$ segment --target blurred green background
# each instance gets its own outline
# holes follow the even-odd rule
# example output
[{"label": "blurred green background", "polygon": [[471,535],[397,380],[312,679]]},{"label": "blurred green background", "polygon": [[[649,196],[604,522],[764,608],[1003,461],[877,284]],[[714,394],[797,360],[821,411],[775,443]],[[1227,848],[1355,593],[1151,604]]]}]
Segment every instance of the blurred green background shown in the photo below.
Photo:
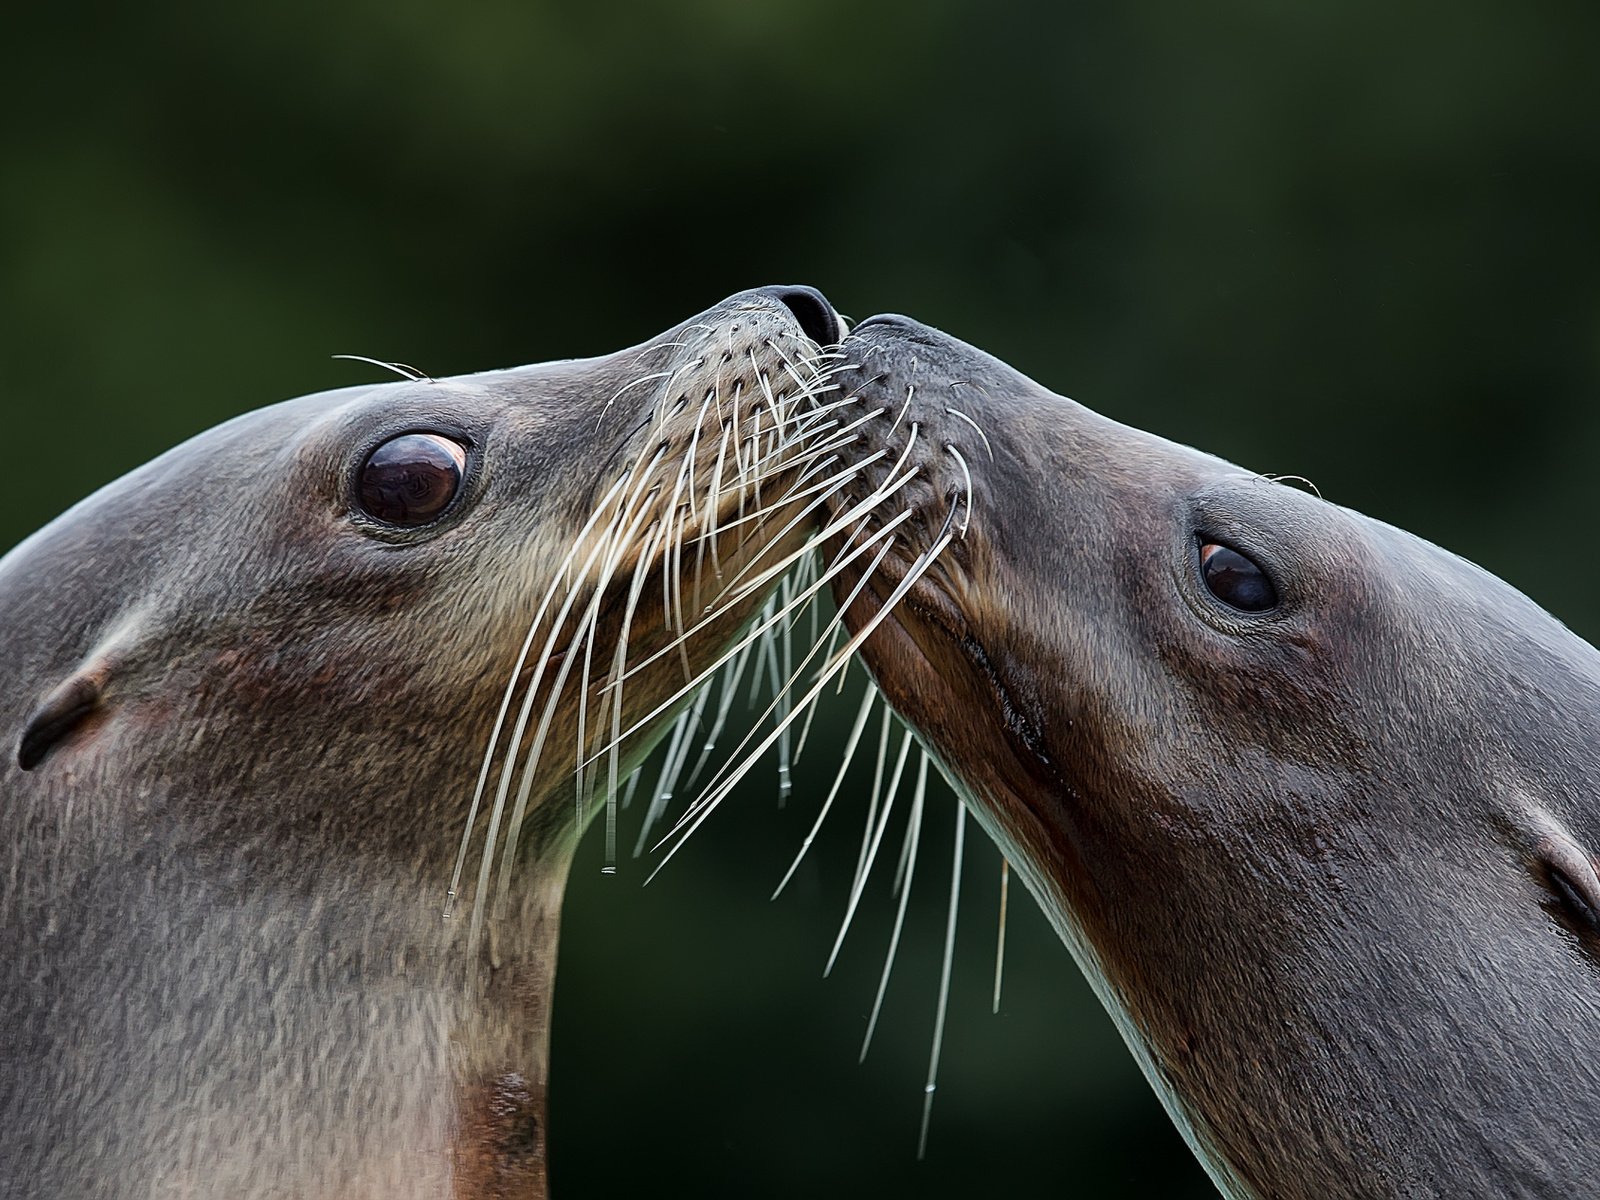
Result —
[{"label": "blurred green background", "polygon": [[[1600,630],[1590,515],[1600,424],[1600,92],[1594,67],[1600,8],[1589,1],[1442,5],[1353,2],[772,4],[711,0],[654,5],[287,3],[264,5],[31,6],[11,15],[0,227],[0,335],[10,463],[0,542],[7,546],[94,487],[221,418],[283,397],[375,377],[338,351],[404,360],[436,375],[610,350],[645,338],[735,290],[765,282],[810,282],[854,316],[899,309],[962,335],[1095,408],[1264,470],[1308,475],[1330,498],[1409,527],[1503,573],[1592,639]],[[564,936],[553,1065],[552,1164],[559,1196],[1210,1196],[1210,1190],[1032,905],[1013,904],[1004,1011],[988,1015],[999,859],[972,837],[943,1073],[927,1160],[914,1155],[937,980],[951,808],[935,805],[903,955],[873,1057],[854,1063],[892,910],[879,879],[833,979],[819,975],[849,885],[859,809],[837,821],[789,896],[766,903],[831,773],[833,749],[821,749],[783,812],[768,782],[749,789],[647,890],[638,863],[603,879],[594,838],[578,864]]]}]

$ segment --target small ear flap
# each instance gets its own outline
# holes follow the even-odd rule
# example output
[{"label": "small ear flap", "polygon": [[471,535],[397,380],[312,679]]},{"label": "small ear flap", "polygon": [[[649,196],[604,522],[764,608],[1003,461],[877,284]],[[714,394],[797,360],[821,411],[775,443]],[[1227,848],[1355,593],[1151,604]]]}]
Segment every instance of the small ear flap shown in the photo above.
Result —
[{"label": "small ear flap", "polygon": [[102,680],[97,673],[80,672],[53,690],[31,716],[18,746],[17,761],[23,770],[31,770],[40,764],[58,743],[70,734],[101,707],[103,699]]},{"label": "small ear flap", "polygon": [[1580,845],[1564,834],[1550,834],[1540,839],[1534,851],[1548,874],[1552,889],[1556,892],[1573,921],[1589,931],[1600,934],[1600,878],[1593,859]]}]

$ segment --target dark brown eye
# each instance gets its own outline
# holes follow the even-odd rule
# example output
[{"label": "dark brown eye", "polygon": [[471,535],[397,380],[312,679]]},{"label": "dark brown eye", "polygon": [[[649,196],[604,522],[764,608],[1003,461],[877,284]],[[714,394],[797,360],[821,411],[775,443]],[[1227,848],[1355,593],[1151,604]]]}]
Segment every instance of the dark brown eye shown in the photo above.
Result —
[{"label": "dark brown eye", "polygon": [[359,472],[358,491],[360,507],[369,515],[388,524],[406,527],[420,526],[438,517],[456,496],[464,476],[467,457],[466,448],[444,435],[425,433],[407,433],[382,444],[371,453]]},{"label": "dark brown eye", "polygon": [[1244,555],[1230,548],[1214,542],[1202,542],[1199,553],[1202,574],[1208,588],[1216,598],[1232,607],[1249,612],[1260,612],[1274,607],[1279,600],[1270,580],[1256,563]]}]

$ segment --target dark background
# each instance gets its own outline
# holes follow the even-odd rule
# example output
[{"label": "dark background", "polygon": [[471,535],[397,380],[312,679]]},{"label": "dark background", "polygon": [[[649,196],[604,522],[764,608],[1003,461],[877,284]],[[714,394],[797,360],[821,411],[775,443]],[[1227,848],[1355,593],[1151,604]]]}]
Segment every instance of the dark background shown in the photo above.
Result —
[{"label": "dark background", "polygon": [[[1600,629],[1591,533],[1600,382],[1598,5],[1571,3],[925,3],[334,4],[293,1],[264,5],[31,6],[8,20],[0,229],[0,338],[7,467],[0,545],[8,545],[94,487],[226,415],[299,393],[376,377],[337,351],[404,360],[437,375],[611,350],[643,339],[738,289],[765,282],[811,282],[852,315],[897,308],[953,331],[1102,411],[1264,470],[1309,475],[1330,498],[1409,527],[1502,573],[1592,638]],[[892,910],[880,878],[833,979],[818,978],[848,887],[859,809],[844,814],[789,897],[765,902],[837,761],[830,745],[816,752],[790,807],[777,812],[769,783],[748,790],[647,890],[638,863],[602,879],[596,840],[586,842],[571,891],[557,1004],[551,1141],[559,1195],[891,1196],[1212,1194],[1051,933],[1026,901],[1013,906],[1004,1008],[989,1016],[998,857],[972,837],[943,1074],[927,1161],[914,1154],[935,997],[951,807],[934,805],[906,946],[877,1046],[864,1068],[854,1061]]]}]

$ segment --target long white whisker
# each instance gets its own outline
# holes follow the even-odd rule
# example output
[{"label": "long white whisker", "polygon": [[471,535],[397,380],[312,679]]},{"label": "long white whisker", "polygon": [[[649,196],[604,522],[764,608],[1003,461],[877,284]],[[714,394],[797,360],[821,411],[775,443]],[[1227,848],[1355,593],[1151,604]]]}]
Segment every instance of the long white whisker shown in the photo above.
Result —
[{"label": "long white whisker", "polygon": [[971,475],[966,461],[954,445],[948,444],[944,448],[949,453],[956,458],[965,479],[966,499],[966,504],[960,529],[961,537],[966,538],[972,513],[973,501],[973,488]]},{"label": "long white whisker", "polygon": [[[812,538],[813,543],[825,540],[858,516],[880,505],[919,474],[920,468],[914,465],[904,475],[896,476],[909,458],[917,440],[918,426],[913,422],[910,436],[899,458],[886,474],[885,479],[872,493],[841,516],[833,519],[824,531]],[[719,603],[760,560],[771,547],[779,544],[790,530],[806,518],[816,502],[797,514],[774,538],[769,539],[726,585],[718,599]],[[734,599],[764,586],[766,582],[784,572],[807,549],[803,547],[766,569],[756,579],[745,581]]]},{"label": "long white whisker", "polygon": [[[787,719],[789,715],[788,692],[786,688],[778,691],[780,702],[776,717],[784,731],[778,742],[778,785],[780,806],[786,801],[791,791],[791,742]],[[779,654],[774,660],[773,685],[777,691],[779,677],[786,679],[792,678],[793,658],[792,622],[783,622],[779,639]],[[780,602],[786,611],[793,603],[794,579],[792,575],[782,579],[780,586]],[[781,657],[781,663],[775,660]]]},{"label": "long white whisker", "polygon": [[[762,450],[761,441],[761,417],[763,406],[755,405],[751,413],[752,434],[750,439],[752,444],[751,465],[752,475],[751,488],[754,503],[758,509],[762,507],[761,486],[762,475],[761,466],[766,457]],[[769,374],[758,370],[757,378],[769,408],[775,408],[777,403],[772,391]],[[755,357],[752,350],[751,357],[753,362]]]},{"label": "long white whisker", "polygon": [[[773,701],[757,720],[755,726],[746,736],[735,749],[723,770],[729,770],[735,762],[739,763],[738,771],[740,775],[747,771],[754,761],[780,734],[785,725],[779,725],[759,749],[741,759],[741,753],[755,735],[761,725],[773,712],[779,702],[779,698],[775,697]],[[857,582],[850,596],[850,601],[854,600],[866,586],[893,546],[893,537],[881,538],[883,543],[872,563]],[[821,647],[814,647],[799,669],[781,689],[785,694],[803,672],[805,667]],[[713,779],[707,790],[708,797],[714,791],[723,792],[726,786],[732,786],[724,783],[724,778],[720,772]],[[697,812],[699,805],[707,803],[707,796],[703,796],[679,822],[679,827]],[[830,676],[833,670],[838,669],[847,664],[840,662],[825,667],[819,676]],[[834,618],[838,621],[843,621],[848,602]],[[869,542],[863,549],[869,548],[875,543]],[[770,637],[770,633],[766,633],[763,638]],[[673,832],[678,832],[676,826]]]},{"label": "long white whisker", "polygon": [[[750,655],[748,643],[723,670],[717,711],[700,753],[685,783],[685,790],[692,790],[715,747],[725,725]],[[641,834],[641,848],[648,833],[648,829]]]},{"label": "long white whisker", "polygon": [[[836,660],[823,668],[812,688],[800,703],[801,710],[832,681],[836,673],[844,669],[858,648],[877,628],[952,539],[948,516],[944,527],[931,547],[917,561],[877,612],[866,621],[840,652]],[[660,871],[760,756],[778,736],[773,732],[745,758],[742,765],[719,784],[715,794],[710,793],[695,806],[697,814],[659,864],[651,877]],[[869,571],[841,609],[840,620],[871,575]]]},{"label": "long white whisker", "polygon": [[898,427],[899,423],[905,416],[911,405],[915,392],[915,384],[907,384],[906,398],[894,421],[891,425],[889,432],[892,435]]},{"label": "long white whisker", "polygon": [[956,828],[953,851],[949,906],[934,1033],[924,1094],[924,1103],[918,1149],[918,1160],[925,1158],[927,1140],[946,1017],[957,924],[966,814],[965,804],[958,799],[956,803]]},{"label": "long white whisker", "polygon": [[[605,856],[602,873],[614,874],[616,869],[616,847],[619,763],[620,756],[623,691],[619,686],[612,694],[611,742],[607,776],[608,783],[605,840]],[[654,554],[656,540],[667,535],[658,521],[647,534],[637,562],[621,624],[611,675],[613,680],[620,679],[625,672],[627,648],[633,619]]]},{"label": "long white whisker", "polygon": [[[624,471],[597,504],[553,574],[552,583],[542,599],[519,651],[497,713],[466,819],[463,837],[447,894],[446,915],[452,914],[471,841],[472,831],[486,787],[492,764],[519,679],[544,616],[564,576],[590,533],[630,478],[632,472]],[[604,544],[603,538],[593,549],[582,570],[586,574],[595,556],[599,554]]]},{"label": "long white whisker", "polygon": [[[679,689],[629,729],[624,736],[630,735],[665,711],[742,649],[762,638],[772,623],[786,617],[789,611],[809,601],[838,574],[858,558],[872,551],[882,539],[915,513],[908,508],[881,528],[873,539],[853,547],[810,586],[808,592],[800,594],[786,609],[774,611],[768,616],[764,610],[744,637],[726,650],[691,682]],[[661,655],[665,651],[660,651],[631,667],[623,681]]]},{"label": "long white whisker", "polygon": [[775,900],[785,889],[814,842],[834,803],[859,744],[864,727],[879,694],[875,685],[869,681],[864,693],[862,702],[847,740],[840,768],[814,823],[802,842],[800,849],[770,898]]},{"label": "long white whisker", "polygon": [[[543,747],[566,680],[573,664],[573,656],[568,654],[563,659],[523,768],[517,796],[508,825],[496,898],[496,912],[504,908],[510,884],[510,869]],[[543,668],[577,593],[572,592],[554,624],[539,671],[529,689],[519,716],[512,745],[520,747]],[[639,503],[638,512],[625,532],[607,550],[632,544],[649,513],[642,486],[659,462],[664,448],[656,456],[628,504]],[[509,760],[502,772],[502,779],[491,820],[491,835],[498,824],[509,789],[514,764]],[[480,868],[479,897],[483,896],[487,888],[494,842],[491,838],[486,845],[484,862]],[[604,596],[603,584],[595,589],[590,607],[597,609]],[[475,905],[472,932],[476,935],[481,923],[481,903]],[[582,686],[587,688],[588,680],[582,680]]]},{"label": "long white whisker", "polygon": [[[588,707],[593,658],[603,595],[628,548],[627,542],[616,542],[611,546],[596,583],[593,601],[585,612],[584,662],[577,702],[576,727],[576,817],[579,829],[583,828],[585,805],[591,797],[597,772],[586,769],[590,760],[586,757]],[[629,628],[652,554],[658,520],[641,548],[614,658],[614,665],[619,662],[625,665],[626,646]],[[616,754],[614,750],[609,776],[608,810],[614,818],[612,800],[615,794]],[[620,706],[620,688],[616,705]]]},{"label": "long white whisker", "polygon": [[[581,683],[577,699],[577,757],[580,764],[575,774],[576,788],[576,818],[579,828],[583,827],[585,796],[585,781],[592,773],[586,771],[583,765],[585,744],[587,739],[587,719],[589,684],[592,677],[592,663],[599,618],[599,605],[595,604],[586,610],[584,622],[576,637],[583,642],[583,668],[579,676]],[[602,576],[601,587],[607,586],[612,576],[612,571],[608,570]]]},{"label": "long white whisker", "polygon": [[908,729],[903,736],[891,778],[883,800],[881,812],[849,896],[845,915],[837,934],[824,970],[824,976],[830,974],[852,922],[887,827],[904,769],[913,741],[912,733]]},{"label": "long white whisker", "polygon": [[630,807],[634,796],[643,776],[643,765],[642,763],[631,771],[622,794],[621,806],[624,810]]},{"label": "long white whisker", "polygon": [[[779,684],[775,665],[776,657],[773,627],[776,621],[777,597],[774,593],[765,600],[757,618],[760,634],[758,643],[756,669],[752,677],[746,701],[747,707],[753,708],[756,703],[764,681],[769,682],[775,695]],[[769,709],[763,715],[762,719],[771,714]]]},{"label": "long white whisker", "polygon": [[903,858],[906,864],[903,885],[900,890],[897,908],[884,965],[868,1024],[857,1061],[864,1061],[869,1049],[880,1014],[891,972],[894,964],[908,906],[918,849],[925,797],[928,771],[928,755],[923,751],[921,758],[906,831]]},{"label": "long white whisker", "polygon": [[738,480],[737,499],[740,515],[742,516],[745,495],[748,489],[749,471],[742,452],[745,438],[742,433],[741,404],[743,387],[742,380],[735,380],[731,405],[732,447],[735,472]]},{"label": "long white whisker", "polygon": [[810,536],[807,543],[762,571],[755,578],[744,580],[743,575],[753,567],[772,545],[776,545],[794,524],[798,524],[807,514],[803,513],[781,531],[778,538],[773,539],[728,582],[719,601],[726,597],[733,602],[754,591],[760,590],[789,569],[795,561],[815,546],[832,537],[866,513],[878,507],[918,475],[920,468],[914,467],[903,476],[887,481],[885,485],[829,523],[824,529]]},{"label": "long white whisker", "polygon": [[1009,881],[1010,874],[1009,859],[1002,857],[1001,872],[999,913],[992,1009],[993,1014],[998,1014],[1000,1010],[1007,923]]},{"label": "long white whisker", "polygon": [[687,653],[687,636],[685,632],[685,605],[682,581],[682,551],[687,524],[692,514],[691,508],[686,505],[676,510],[676,519],[672,526],[673,532],[667,556],[671,564],[671,584],[676,612],[677,641],[683,674],[686,681],[693,677],[694,672]]},{"label": "long white whisker", "polygon": [[[813,600],[799,608],[785,626],[786,673],[788,669],[787,649],[802,618],[809,613],[811,620],[811,636],[806,640],[806,644],[815,647],[818,643],[817,609],[821,596],[814,596]],[[800,559],[790,577],[795,591],[801,594],[814,593],[813,587],[819,567],[819,556],[815,552]],[[798,762],[818,707],[814,703],[807,711],[794,747],[792,761]]]},{"label": "long white whisker", "polygon": [[713,574],[720,581],[723,576],[717,547],[718,541],[718,511],[723,490],[722,479],[728,445],[731,432],[725,424],[714,462],[712,478],[707,491],[706,508],[700,545],[703,550],[709,543]]},{"label": "long white whisker", "polygon": [[688,737],[691,721],[691,711],[684,711],[675,721],[672,727],[662,765],[633,855],[638,858],[649,830],[659,819],[660,814],[669,805],[672,798],[672,787],[671,778],[675,773],[674,766],[684,739]]},{"label": "long white whisker", "polygon": [[[732,769],[727,765],[722,768],[702,796],[656,847],[677,836],[679,840],[665,855],[652,873],[651,878],[663,868],[726,795],[748,771],[778,736],[775,730],[742,759],[739,766]],[[812,701],[830,682],[835,671],[844,669],[860,643],[876,625],[870,621],[862,632],[845,647],[835,662],[824,667],[810,691],[802,701],[802,707]],[[887,541],[871,568],[864,574],[851,593],[851,602],[858,596],[892,545],[892,539]],[[748,735],[733,755],[735,760],[749,740]],[[841,621],[848,602],[836,619]]]},{"label": "long white whisker", "polygon": [[[690,473],[688,503],[692,506],[698,504],[694,472],[699,456],[700,437],[712,399],[713,393],[708,392],[697,415],[691,436],[687,455],[690,466]],[[694,578],[694,594],[697,598],[703,594],[702,585],[705,550],[704,540],[697,539],[697,547]]]},{"label": "long white whisker", "polygon": [[437,382],[434,378],[416,368],[404,363],[386,361],[362,355],[350,354],[334,354],[329,357],[338,360],[355,361],[385,369],[410,382]]},{"label": "long white whisker", "polygon": [[876,825],[878,807],[885,792],[885,773],[887,768],[889,736],[893,723],[893,710],[885,703],[881,716],[872,787],[869,797],[863,832],[857,860],[852,874],[851,887],[852,892],[861,885],[871,843],[871,834]]},{"label": "long white whisker", "polygon": [[[831,493],[859,474],[873,461],[882,457],[885,452],[880,451],[875,454],[806,486],[798,486],[806,477],[798,480],[796,489],[760,509],[749,512],[743,517],[719,524],[719,532],[725,533],[752,521],[757,521],[777,510],[818,493]],[[837,461],[837,456],[832,456],[810,467],[807,477],[812,473],[826,470]],[[702,533],[695,539],[700,542],[707,541],[706,535]]]},{"label": "long white whisker", "polygon": [[991,462],[995,461],[994,453],[985,432],[977,422],[967,414],[959,410],[947,406],[944,411],[948,414],[964,421],[976,431],[983,442]]},{"label": "long white whisker", "polygon": [[683,631],[683,616],[680,604],[675,625],[673,608],[675,600],[681,602],[681,588],[675,591],[672,582],[671,548],[674,540],[670,535],[675,525],[679,504],[688,477],[690,460],[686,458],[678,470],[670,496],[662,510],[669,536],[661,559],[663,612],[666,629],[676,628],[681,638]]}]

